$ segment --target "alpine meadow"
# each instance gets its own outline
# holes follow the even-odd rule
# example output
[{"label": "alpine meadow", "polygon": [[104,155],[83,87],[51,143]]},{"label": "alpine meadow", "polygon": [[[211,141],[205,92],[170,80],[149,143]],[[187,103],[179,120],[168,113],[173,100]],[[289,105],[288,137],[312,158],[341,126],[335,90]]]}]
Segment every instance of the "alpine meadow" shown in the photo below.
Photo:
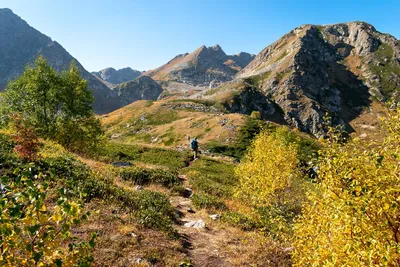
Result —
[{"label": "alpine meadow", "polygon": [[[338,4],[348,6],[341,10],[335,2],[301,1],[278,2],[253,0],[246,3],[239,1],[131,1],[119,0],[112,4],[106,1],[73,1],[36,2],[6,0],[0,13],[0,266],[181,266],[230,266],[400,266],[400,48],[398,15],[400,4],[395,1],[357,1]],[[55,36],[71,51],[33,27],[15,13],[27,18],[33,25]],[[226,49],[217,44],[208,47],[202,43],[219,41]],[[243,48],[248,52],[224,53]],[[83,65],[97,69],[90,73]]]}]

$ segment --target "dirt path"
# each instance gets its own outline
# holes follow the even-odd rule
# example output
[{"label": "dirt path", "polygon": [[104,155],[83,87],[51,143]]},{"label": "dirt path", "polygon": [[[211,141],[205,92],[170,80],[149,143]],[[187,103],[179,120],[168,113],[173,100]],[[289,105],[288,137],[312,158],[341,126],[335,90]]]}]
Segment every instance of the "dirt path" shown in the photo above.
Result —
[{"label": "dirt path", "polygon": [[[227,228],[221,227],[220,223],[211,219],[209,214],[204,210],[196,210],[193,206],[192,201],[188,193],[187,197],[181,196],[170,196],[170,202],[180,215],[179,223],[176,228],[181,238],[181,242],[185,248],[187,256],[191,259],[191,263],[195,266],[207,267],[224,266],[243,266],[232,259],[243,256],[237,251],[241,245],[241,241],[238,233],[231,228]],[[101,172],[107,170],[108,164],[83,158],[79,159],[93,169]],[[114,182],[119,186],[127,190],[137,190],[125,182],[115,177]],[[205,227],[201,228],[186,227],[185,223],[191,222],[201,220],[205,223]],[[186,175],[179,175],[183,185],[189,191],[193,191]],[[188,162],[189,167],[193,161]]]},{"label": "dirt path", "polygon": [[[201,211],[197,212],[192,205],[192,200],[188,197],[175,196],[177,197],[171,197],[171,204],[181,214],[180,225],[176,226],[178,231],[185,243],[188,253],[187,253],[194,266],[231,266],[233,265],[227,262],[227,257],[221,252],[221,248],[229,241],[229,234],[226,230],[220,229],[216,229],[213,226],[214,222],[205,211]],[[186,227],[184,224],[189,222],[203,220],[206,227],[200,228]],[[185,188],[191,189],[188,179],[184,174],[179,176],[182,181]]]}]

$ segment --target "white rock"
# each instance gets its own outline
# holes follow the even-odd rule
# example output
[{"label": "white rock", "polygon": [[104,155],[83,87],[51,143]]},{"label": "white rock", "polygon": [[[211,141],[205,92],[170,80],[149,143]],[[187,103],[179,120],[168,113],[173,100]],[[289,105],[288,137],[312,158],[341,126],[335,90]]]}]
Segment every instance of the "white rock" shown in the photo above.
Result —
[{"label": "white rock", "polygon": [[210,215],[209,217],[214,220],[217,220],[221,218],[221,215],[219,214],[212,214],[214,215]]},{"label": "white rock", "polygon": [[184,224],[185,227],[192,228],[204,228],[205,226],[205,224],[203,220],[198,220],[196,221],[191,221]]}]

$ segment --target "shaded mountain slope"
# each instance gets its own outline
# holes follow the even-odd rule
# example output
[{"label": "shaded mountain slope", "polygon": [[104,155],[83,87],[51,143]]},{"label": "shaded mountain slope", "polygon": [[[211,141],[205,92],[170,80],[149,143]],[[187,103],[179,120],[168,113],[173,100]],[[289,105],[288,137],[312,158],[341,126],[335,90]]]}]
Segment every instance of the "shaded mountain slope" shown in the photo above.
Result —
[{"label": "shaded mountain slope", "polygon": [[116,109],[121,106],[115,93],[85,70],[81,64],[74,58],[59,44],[30,26],[26,22],[16,15],[9,9],[0,9],[0,89],[4,89],[8,81],[16,78],[24,71],[26,64],[32,64],[39,55],[43,55],[51,66],[60,71],[69,67],[70,63],[74,60],[77,64],[83,77],[88,80],[89,86],[93,91],[95,97],[94,110],[98,113],[105,113]]},{"label": "shaded mountain slope", "polygon": [[123,106],[127,105],[135,101],[140,100],[157,100],[163,90],[161,86],[151,78],[147,76],[141,76],[133,80],[123,83],[114,88],[120,98],[120,101]]}]

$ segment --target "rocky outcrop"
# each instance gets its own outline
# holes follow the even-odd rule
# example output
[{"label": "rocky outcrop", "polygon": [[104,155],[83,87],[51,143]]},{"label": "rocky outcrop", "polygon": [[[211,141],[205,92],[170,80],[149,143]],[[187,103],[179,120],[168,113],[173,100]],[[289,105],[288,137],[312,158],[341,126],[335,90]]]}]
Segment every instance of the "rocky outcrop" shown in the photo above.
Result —
[{"label": "rocky outcrop", "polygon": [[148,76],[141,76],[133,80],[119,85],[114,89],[117,93],[123,106],[127,105],[135,101],[140,100],[157,100],[163,90],[160,85]]},{"label": "rocky outcrop", "polygon": [[348,122],[358,116],[363,107],[368,106],[372,95],[380,100],[385,100],[395,96],[400,90],[400,51],[399,42],[392,36],[378,32],[373,26],[362,22],[354,22],[323,26],[305,25],[295,29],[259,53],[254,60],[237,75],[238,80],[244,79],[250,82],[268,98],[279,106],[283,112],[284,118],[287,123],[303,131],[318,135],[324,132],[326,124],[324,118],[327,112],[332,118],[332,124],[348,125]]},{"label": "rocky outcrop", "polygon": [[30,26],[26,22],[16,15],[9,9],[0,9],[0,90],[4,89],[9,80],[17,78],[24,70],[27,64],[32,64],[39,55],[43,55],[51,66],[60,71],[69,67],[71,61],[75,61],[79,68],[83,77],[88,80],[89,87],[93,92],[95,99],[93,106],[94,111],[98,113],[106,113],[121,107],[121,105],[115,92],[111,90],[83,68],[83,66],[74,58],[59,44]]},{"label": "rocky outcrop", "polygon": [[210,47],[203,46],[189,54],[182,54],[177,56],[166,64],[154,70],[144,73],[147,75],[158,81],[171,81],[188,84],[192,86],[207,87],[215,87],[225,82],[232,80],[236,74],[252,60],[254,56],[247,53],[242,53],[232,56],[227,56],[219,45],[214,46]]},{"label": "rocky outcrop", "polygon": [[140,76],[143,72],[131,69],[132,68],[127,67],[122,69],[116,70],[113,68],[107,68],[97,72],[92,72],[92,74],[104,81],[108,87],[112,88],[119,84],[132,80]]},{"label": "rocky outcrop", "polygon": [[232,98],[222,104],[228,111],[234,113],[238,113],[250,115],[254,111],[259,111],[262,119],[266,120],[270,120],[280,122],[284,121],[279,117],[281,117],[281,113],[278,106],[269,99],[260,91],[256,88],[246,84],[244,89],[235,94],[234,94]]}]

